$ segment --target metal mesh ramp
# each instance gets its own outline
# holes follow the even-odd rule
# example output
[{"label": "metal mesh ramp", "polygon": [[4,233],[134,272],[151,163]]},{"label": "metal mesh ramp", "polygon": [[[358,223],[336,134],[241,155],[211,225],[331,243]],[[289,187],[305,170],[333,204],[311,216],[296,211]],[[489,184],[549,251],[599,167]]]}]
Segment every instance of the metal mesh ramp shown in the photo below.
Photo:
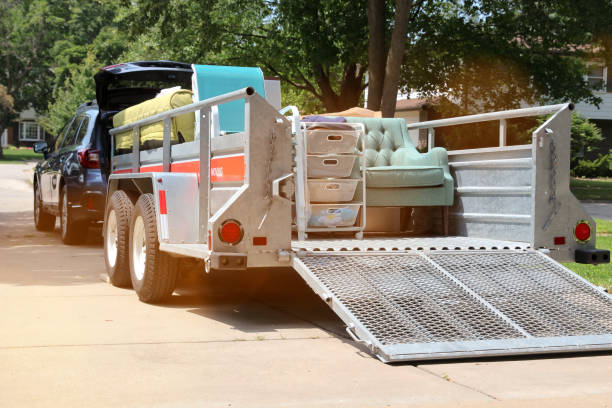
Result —
[{"label": "metal mesh ramp", "polygon": [[301,252],[294,260],[294,267],[307,282],[329,305],[348,326],[347,331],[357,340],[365,344],[384,362],[482,356],[612,349],[612,298],[573,273],[537,251],[453,251],[409,252],[394,254],[377,252],[329,253]]}]

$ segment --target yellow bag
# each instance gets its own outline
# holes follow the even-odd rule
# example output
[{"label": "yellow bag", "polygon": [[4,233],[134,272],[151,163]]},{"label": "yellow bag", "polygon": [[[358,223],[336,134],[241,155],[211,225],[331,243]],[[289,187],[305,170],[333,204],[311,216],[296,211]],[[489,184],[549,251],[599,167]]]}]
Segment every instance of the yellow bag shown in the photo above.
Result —
[{"label": "yellow bag", "polygon": [[[133,106],[121,111],[114,115],[113,120],[113,126],[118,127],[176,108],[193,103],[193,94],[190,90],[181,89],[167,93]],[[171,118],[171,141],[179,142],[179,132],[185,142],[194,141],[194,134],[195,114],[192,112]],[[140,143],[146,149],[148,144],[150,148],[161,147],[163,140],[163,123],[162,121],[140,127]],[[115,150],[126,149],[131,150],[133,142],[132,130],[115,135]],[[147,142],[159,142],[157,143],[145,143]]]}]

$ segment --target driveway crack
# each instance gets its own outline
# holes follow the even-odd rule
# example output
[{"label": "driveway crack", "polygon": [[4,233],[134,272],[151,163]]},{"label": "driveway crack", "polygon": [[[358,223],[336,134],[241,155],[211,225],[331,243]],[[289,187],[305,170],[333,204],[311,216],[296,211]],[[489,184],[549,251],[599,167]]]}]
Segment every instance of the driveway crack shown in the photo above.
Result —
[{"label": "driveway crack", "polygon": [[416,368],[424,372],[434,376],[448,382],[450,382],[464,388],[478,393],[491,399],[496,401],[500,401],[500,399],[491,394],[472,386],[453,380],[449,376],[445,375],[440,375],[428,369],[418,365],[412,365]]}]

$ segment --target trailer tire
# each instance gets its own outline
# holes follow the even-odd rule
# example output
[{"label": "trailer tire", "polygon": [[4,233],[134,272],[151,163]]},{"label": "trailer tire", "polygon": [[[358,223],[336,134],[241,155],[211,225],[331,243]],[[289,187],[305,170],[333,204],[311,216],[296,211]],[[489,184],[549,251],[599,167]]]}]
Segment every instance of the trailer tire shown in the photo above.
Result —
[{"label": "trailer tire", "polygon": [[176,283],[178,272],[178,259],[172,257],[168,254],[160,251],[157,236],[157,229],[155,203],[153,195],[148,193],[140,196],[135,205],[130,225],[129,249],[130,253],[130,273],[132,284],[140,300],[147,303],[154,303],[163,301],[173,293]]},{"label": "trailer tire", "polygon": [[106,210],[104,226],[104,255],[107,273],[111,284],[118,287],[129,287],[131,284],[129,260],[129,239],[130,223],[133,210],[133,205],[127,194],[122,190],[116,190],[110,198]]}]

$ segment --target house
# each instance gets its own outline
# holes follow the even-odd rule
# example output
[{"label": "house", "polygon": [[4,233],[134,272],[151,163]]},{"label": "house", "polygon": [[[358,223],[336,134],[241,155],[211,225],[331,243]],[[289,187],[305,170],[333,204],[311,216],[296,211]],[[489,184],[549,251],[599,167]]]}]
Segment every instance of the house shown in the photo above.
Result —
[{"label": "house", "polygon": [[602,63],[597,63],[593,62],[588,65],[587,81],[596,89],[594,93],[603,100],[598,109],[595,105],[580,102],[575,105],[575,110],[583,116],[587,118],[601,129],[604,140],[600,146],[599,152],[605,154],[612,148],[612,67],[608,67]]},{"label": "house", "polygon": [[39,141],[50,140],[50,135],[46,133],[42,127],[38,122],[38,116],[33,109],[28,109],[20,113],[18,118],[6,129],[4,131],[0,139],[3,147],[10,145],[19,146],[25,146],[29,147]]},{"label": "house", "polygon": [[[407,124],[426,121],[431,119],[431,109],[435,103],[435,101],[419,98],[414,98],[410,99],[398,99],[396,103],[396,109],[394,117],[399,118],[403,118]],[[409,134],[413,143],[419,150],[424,151],[427,147],[427,129],[421,129],[419,130],[410,130]]]}]

